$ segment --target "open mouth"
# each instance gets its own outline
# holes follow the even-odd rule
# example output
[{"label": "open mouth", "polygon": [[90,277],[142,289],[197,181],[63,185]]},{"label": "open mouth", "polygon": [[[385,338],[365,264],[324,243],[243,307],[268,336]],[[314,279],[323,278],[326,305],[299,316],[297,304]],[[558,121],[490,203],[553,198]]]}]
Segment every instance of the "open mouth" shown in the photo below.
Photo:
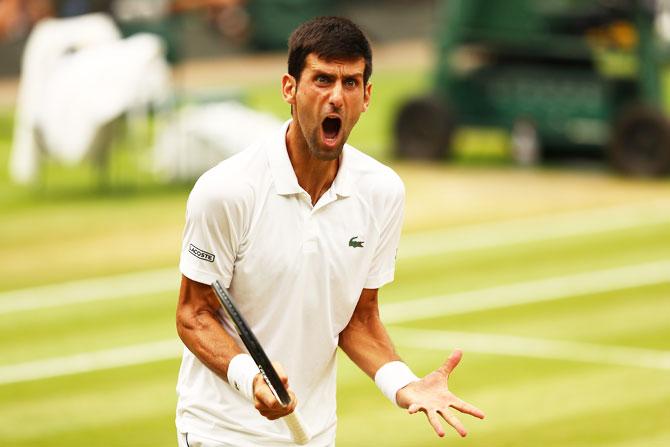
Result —
[{"label": "open mouth", "polygon": [[326,140],[332,140],[336,139],[339,133],[341,126],[341,121],[339,118],[331,117],[327,117],[322,123],[323,134]]}]

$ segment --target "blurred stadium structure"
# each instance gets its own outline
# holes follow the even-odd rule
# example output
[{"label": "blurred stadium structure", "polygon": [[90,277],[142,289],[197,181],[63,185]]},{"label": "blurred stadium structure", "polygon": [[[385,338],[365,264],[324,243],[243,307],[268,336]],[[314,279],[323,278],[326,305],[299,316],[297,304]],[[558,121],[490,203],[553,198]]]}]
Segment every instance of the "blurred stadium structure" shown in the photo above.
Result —
[{"label": "blurred stadium structure", "polygon": [[235,101],[227,101],[208,104],[186,106],[168,120],[156,143],[154,153],[154,168],[165,178],[171,180],[187,180],[195,178],[222,160],[233,155],[260,136],[268,135],[279,130],[282,124],[280,120],[272,115],[253,110]]},{"label": "blurred stadium structure", "polygon": [[670,64],[670,2],[663,0],[603,0],[587,2],[567,0],[518,0],[503,2],[468,0],[445,1],[439,24],[438,51],[433,93],[411,100],[401,109],[396,119],[396,153],[405,158],[439,159],[448,156],[454,128],[458,126],[485,126],[502,128],[511,132],[511,154],[520,164],[533,164],[550,152],[591,154],[605,152],[613,166],[626,174],[648,176],[670,173],[670,124],[662,106],[667,106],[668,92],[663,92],[663,78]]},{"label": "blurred stadium structure", "polygon": [[[164,180],[192,179],[219,160],[243,148],[270,128],[267,117],[258,115],[239,104],[228,106],[219,103],[242,99],[233,87],[220,85],[215,91],[200,92],[186,91],[179,74],[171,78],[168,63],[179,66],[193,57],[285,48],[288,34],[299,23],[315,15],[332,14],[359,16],[374,38],[383,40],[388,35],[388,20],[407,25],[394,38],[429,33],[428,18],[434,5],[432,1],[412,2],[412,14],[406,14],[409,2],[400,0],[384,2],[387,10],[380,15],[377,2],[282,0],[136,0],[92,1],[0,0],[0,39],[22,43],[21,81],[18,95],[10,173],[13,180],[24,184],[35,183],[49,160],[69,166],[91,161],[102,185],[106,184],[110,153],[120,147],[150,146],[156,140],[155,153],[134,171],[161,175]],[[3,57],[0,71],[12,71],[12,57]],[[216,36],[206,46],[202,37],[209,34]],[[135,154],[135,164],[142,163],[139,155]],[[220,124],[222,119],[229,124],[223,129]],[[142,131],[128,132],[139,125]],[[0,54],[8,49],[0,45]]]},{"label": "blurred stadium structure", "polygon": [[[667,118],[670,94],[670,2],[666,0],[600,0],[586,3],[573,0],[515,0],[511,3],[470,0],[362,0],[148,0],[0,0],[0,76],[18,73],[18,55],[29,48],[28,32],[47,16],[70,17],[86,13],[106,12],[117,28],[111,32],[127,39],[138,33],[150,33],[163,41],[162,53],[170,65],[180,67],[189,61],[268,50],[282,50],[290,29],[309,17],[322,14],[338,14],[352,17],[366,29],[374,42],[420,37],[436,40],[433,92],[410,100],[396,114],[394,152],[403,158],[442,159],[459,152],[458,129],[482,128],[502,135],[502,155],[529,166],[557,154],[606,157],[618,171],[635,175],[662,175],[670,172],[670,125]],[[128,98],[114,110],[102,104],[107,114],[87,136],[68,137],[88,140],[87,148],[74,151],[96,161],[101,174],[113,145],[150,146],[153,140],[167,140],[159,133],[182,122],[172,115],[187,103],[191,110],[199,104],[243,99],[240,92],[223,85],[205,92],[186,92],[178,69],[171,85],[157,62],[158,50],[152,50],[158,88],[137,87],[139,92],[154,91],[153,97]],[[59,94],[37,94],[35,80],[22,82],[21,102],[30,95],[33,109],[41,101],[52,101],[51,111],[66,108],[67,114],[52,113],[51,133],[29,126],[46,118],[47,111],[26,120],[25,106],[19,105],[15,145],[26,147],[25,141],[34,139],[32,156],[23,151],[24,172],[13,176],[23,182],[35,177],[39,165],[36,154],[61,154],[48,139],[58,131],[62,137],[68,133],[63,123],[67,116],[90,115],[74,101],[63,102],[63,98],[73,96],[59,88]],[[154,155],[154,171],[161,171],[167,179],[191,177],[176,166],[168,167],[164,143],[161,154]],[[199,134],[201,125],[169,149],[175,154],[210,138]],[[232,153],[231,147],[200,146],[200,153],[208,152],[207,160]],[[50,85],[46,78],[65,78],[64,69],[47,70],[41,61],[42,83]],[[72,59],[73,46],[63,46],[60,51]],[[30,77],[26,66],[28,57],[24,57],[23,79]],[[50,65],[55,68],[57,51],[54,47]],[[140,122],[141,132],[127,132]],[[240,143],[244,133],[231,137]],[[172,159],[185,161],[184,155]]]},{"label": "blurred stadium structure", "polygon": [[169,93],[169,75],[160,40],[151,34],[138,34],[123,40],[109,17],[102,14],[88,14],[70,19],[46,19],[36,26],[27,44],[22,66],[22,75],[17,104],[14,140],[10,163],[10,175],[18,183],[30,183],[37,180],[41,158],[48,156],[66,164],[75,165],[90,157],[103,166],[120,119],[124,114],[143,109],[152,104],[166,101]]},{"label": "blurred stadium structure", "polygon": [[172,62],[198,58],[219,57],[223,55],[245,53],[254,50],[284,50],[288,33],[298,24],[311,16],[333,14],[351,17],[361,24],[374,42],[421,37],[431,37],[434,29],[435,13],[439,0],[0,0],[0,76],[17,75],[19,70],[19,61],[26,42],[27,35],[32,26],[44,17],[69,17],[86,13],[102,12],[110,14],[126,37],[138,31],[155,33],[161,36],[168,46],[168,59]]}]

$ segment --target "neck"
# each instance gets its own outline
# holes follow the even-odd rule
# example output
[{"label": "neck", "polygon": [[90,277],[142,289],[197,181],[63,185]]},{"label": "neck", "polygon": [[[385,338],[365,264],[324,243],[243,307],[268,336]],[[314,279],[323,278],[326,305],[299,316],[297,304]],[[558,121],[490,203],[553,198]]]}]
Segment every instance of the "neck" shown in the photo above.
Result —
[{"label": "neck", "polygon": [[301,131],[296,123],[292,122],[289,127],[286,137],[286,145],[290,161],[297,178],[299,184],[310,196],[312,205],[316,204],[321,196],[330,188],[337,174],[339,166],[339,159],[331,160],[322,160],[318,159],[313,156]]}]

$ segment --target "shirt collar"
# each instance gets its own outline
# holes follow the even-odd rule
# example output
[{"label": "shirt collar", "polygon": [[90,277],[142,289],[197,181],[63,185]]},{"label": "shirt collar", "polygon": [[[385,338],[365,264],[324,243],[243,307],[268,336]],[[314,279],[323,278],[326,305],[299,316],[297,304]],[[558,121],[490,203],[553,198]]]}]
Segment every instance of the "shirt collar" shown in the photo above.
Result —
[{"label": "shirt collar", "polygon": [[[283,124],[279,133],[273,143],[268,146],[268,158],[271,173],[273,177],[277,194],[282,195],[287,195],[303,193],[303,189],[299,184],[294,170],[289,158],[286,143],[286,135],[289,126],[292,121],[290,119]],[[348,155],[351,149],[346,143],[340,156],[340,162],[337,174],[330,188],[337,195],[343,197],[351,196],[350,154]]]},{"label": "shirt collar", "polygon": [[340,156],[339,163],[338,172],[331,186],[331,190],[340,197],[346,197],[350,196],[352,192],[351,177],[351,163],[350,159],[351,159],[350,151],[352,150],[349,145],[345,144]]},{"label": "shirt collar", "polygon": [[299,185],[288,155],[288,151],[286,145],[286,135],[289,125],[292,120],[288,120],[282,125],[281,129],[273,141],[268,147],[268,158],[271,173],[273,177],[276,190],[278,195],[288,195],[300,193],[304,191]]}]

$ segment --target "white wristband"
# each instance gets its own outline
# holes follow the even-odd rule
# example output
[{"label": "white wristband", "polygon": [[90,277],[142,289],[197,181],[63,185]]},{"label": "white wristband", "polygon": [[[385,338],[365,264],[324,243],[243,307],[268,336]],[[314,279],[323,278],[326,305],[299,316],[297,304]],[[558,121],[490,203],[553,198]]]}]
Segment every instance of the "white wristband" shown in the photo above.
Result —
[{"label": "white wristband", "polygon": [[254,378],[260,371],[252,357],[248,354],[242,353],[237,355],[230,361],[227,372],[228,383],[243,396],[252,402],[254,401],[253,386]]},{"label": "white wristband", "polygon": [[403,361],[393,361],[385,364],[376,371],[374,379],[377,386],[388,399],[397,406],[396,396],[396,392],[410,383],[420,380]]}]

